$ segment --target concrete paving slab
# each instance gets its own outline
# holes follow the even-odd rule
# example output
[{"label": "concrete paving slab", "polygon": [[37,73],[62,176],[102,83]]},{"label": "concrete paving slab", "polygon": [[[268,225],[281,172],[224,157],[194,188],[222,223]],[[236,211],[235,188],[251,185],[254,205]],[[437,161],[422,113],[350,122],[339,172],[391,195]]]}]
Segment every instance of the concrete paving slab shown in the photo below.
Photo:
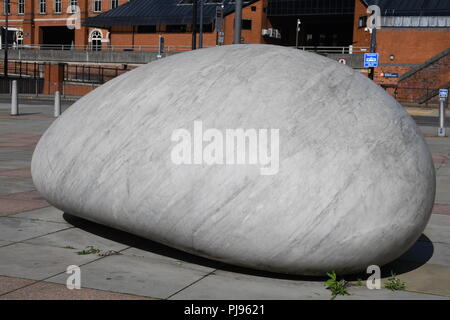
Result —
[{"label": "concrete paving slab", "polygon": [[31,165],[31,161],[29,160],[2,160],[0,156],[0,169],[15,169],[21,167],[26,167]]},{"label": "concrete paving slab", "polygon": [[323,285],[323,281],[301,281],[278,279],[248,275],[225,271],[218,270],[178,293],[170,297],[170,299],[208,299],[215,300],[222,299],[226,300],[233,299],[239,300],[252,299],[262,300],[273,299],[328,299],[331,297],[330,293]]},{"label": "concrete paving slab", "polygon": [[34,134],[42,134],[50,125],[54,120],[54,118],[41,118],[25,119],[20,117],[11,117],[0,119],[0,123],[1,133],[7,133],[16,132]]},{"label": "concrete paving slab", "polygon": [[[450,229],[450,216],[443,214],[432,214],[429,221],[427,226],[433,225],[434,226],[442,226],[449,227]],[[447,209],[447,208],[448,207],[444,208]]]},{"label": "concrete paving slab", "polygon": [[406,286],[406,290],[424,293],[443,295],[449,297],[450,297],[450,267],[428,263],[408,272],[398,275],[398,278],[405,282]]},{"label": "concrete paving slab", "polygon": [[[164,259],[160,257],[139,257],[127,255],[117,255],[104,258],[86,265],[81,268],[81,274],[83,287],[139,295],[155,298],[166,298],[203,277],[213,270],[213,269],[192,264],[177,262],[170,258]],[[59,283],[65,283],[66,278],[62,275],[48,279],[47,281]]]},{"label": "concrete paving slab", "polygon": [[[324,287],[324,281],[306,281],[284,280],[232,273],[224,271],[216,271],[182,291],[171,297],[170,299],[202,299],[213,300],[222,299],[227,300],[231,299],[236,300],[256,299],[259,300],[276,299],[291,300],[304,299],[327,300],[331,298],[331,292]],[[368,299],[425,299],[435,299],[439,297],[402,291],[392,292],[385,289],[375,290],[370,290],[365,287],[355,287],[353,286],[348,289],[350,296],[340,296],[336,298],[337,300]]]},{"label": "concrete paving slab", "polygon": [[450,204],[439,204],[435,203],[433,209],[432,213],[434,214],[443,215],[450,215]]},{"label": "concrete paving slab", "polygon": [[[450,137],[425,137],[427,143],[432,154],[440,154],[449,155],[450,153]],[[428,134],[437,135],[437,128],[435,127],[424,127],[420,126],[421,131],[425,134]]]},{"label": "concrete paving slab", "polygon": [[5,195],[13,193],[26,192],[28,192],[36,189],[32,181],[32,179],[28,178],[6,177],[1,176],[0,179],[0,195]]},{"label": "concrete paving slab", "polygon": [[7,294],[0,296],[0,300],[148,300],[150,298],[138,296],[98,290],[82,288],[80,289],[69,290],[65,285],[45,282],[39,282]]},{"label": "concrete paving slab", "polygon": [[0,169],[0,176],[6,177],[21,178],[30,178],[31,180],[31,169],[29,168],[19,168],[17,169]]},{"label": "concrete paving slab", "polygon": [[8,245],[14,242],[0,240],[0,247]]},{"label": "concrete paving slab", "polygon": [[436,180],[436,195],[435,202],[438,203],[443,203],[450,204],[450,176],[445,176],[437,175]]},{"label": "concrete paving slab", "polygon": [[440,176],[450,176],[450,163],[443,163],[439,166],[438,173],[436,173]]},{"label": "concrete paving slab", "polygon": [[0,240],[4,240],[14,242],[21,241],[36,237],[41,236],[54,232],[68,228],[66,224],[45,221],[33,220],[9,217],[0,217]]},{"label": "concrete paving slab", "polygon": [[60,273],[64,273],[62,278],[65,284],[68,275],[65,273],[69,265],[79,265],[101,258],[94,254],[86,255],[78,255],[74,250],[38,245],[34,245],[26,243],[16,243],[14,244],[0,248],[0,275],[14,277],[18,277],[36,280],[42,280]]},{"label": "concrete paving slab", "polygon": [[[31,159],[34,148],[19,148],[5,147],[1,147],[0,150],[0,160],[5,161],[7,160],[18,161],[22,160],[23,161],[31,162]],[[28,167],[30,166],[18,166],[18,165],[14,168]],[[0,126],[1,128],[1,123]]]},{"label": "concrete paving slab", "polygon": [[37,220],[48,221],[53,222],[64,223],[68,224],[64,218],[63,217],[64,212],[54,207],[51,206],[43,208],[24,212],[12,215],[9,216],[11,217],[20,218],[24,218],[33,220]]},{"label": "concrete paving slab", "polygon": [[0,194],[0,216],[3,216],[46,207],[50,205],[47,202],[37,191],[33,190],[33,191],[15,193],[4,195]]},{"label": "concrete paving slab", "polygon": [[366,287],[353,287],[348,290],[352,294],[349,296],[338,296],[335,300],[450,300],[449,297],[432,294],[421,293],[417,292],[405,291],[394,291],[388,290],[383,288],[378,290],[370,290]]},{"label": "concrete paving slab", "polygon": [[425,235],[434,243],[440,243],[450,245],[450,227],[446,226],[430,225],[428,225],[424,232]]},{"label": "concrete paving slab", "polygon": [[26,286],[31,284],[35,282],[35,280],[26,279],[14,277],[10,277],[0,276],[0,296],[12,291]]},{"label": "concrete paving slab", "polygon": [[24,242],[38,245],[53,246],[62,248],[68,246],[75,248],[79,251],[84,249],[89,246],[92,246],[103,251],[107,251],[111,250],[118,251],[125,249],[128,246],[96,235],[86,231],[76,228],[71,228],[29,240]]}]

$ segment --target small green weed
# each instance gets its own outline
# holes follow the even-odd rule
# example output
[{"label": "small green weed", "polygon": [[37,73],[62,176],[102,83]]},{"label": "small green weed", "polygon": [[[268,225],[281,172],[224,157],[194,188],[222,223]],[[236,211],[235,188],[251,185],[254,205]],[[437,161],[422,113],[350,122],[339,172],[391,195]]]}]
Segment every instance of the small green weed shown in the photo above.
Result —
[{"label": "small green weed", "polygon": [[94,248],[93,246],[90,246],[86,247],[86,249],[78,252],[76,253],[79,255],[85,255],[92,254],[96,254],[100,252],[100,249]]},{"label": "small green weed", "polygon": [[405,282],[401,281],[391,270],[391,277],[388,278],[386,283],[385,284],[385,288],[392,290],[392,291],[403,290],[407,287],[406,286]]},{"label": "small green weed", "polygon": [[331,299],[335,299],[337,295],[349,295],[351,294],[347,291],[347,287],[350,285],[343,278],[339,281],[337,280],[337,276],[335,272],[333,271],[329,273],[326,274],[331,278],[329,279],[325,282],[325,286],[331,291],[332,297]]}]

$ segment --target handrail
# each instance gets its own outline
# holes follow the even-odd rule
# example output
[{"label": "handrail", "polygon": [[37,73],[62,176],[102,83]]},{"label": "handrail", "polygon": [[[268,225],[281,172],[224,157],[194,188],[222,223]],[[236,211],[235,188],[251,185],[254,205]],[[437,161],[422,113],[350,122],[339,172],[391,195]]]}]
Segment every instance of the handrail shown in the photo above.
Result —
[{"label": "handrail", "polygon": [[[90,52],[101,51],[105,52],[112,51],[125,51],[148,52],[159,52],[159,45],[104,45],[100,46],[90,45],[66,45],[44,44],[39,44],[35,45],[8,45],[8,49],[17,50],[51,50],[66,51],[70,50],[77,51],[92,51]],[[168,45],[164,47],[164,52],[180,52],[192,50],[190,45]],[[3,49],[3,45],[0,48]]]},{"label": "handrail", "polygon": [[[91,52],[100,51],[124,51],[147,52],[159,52],[159,45],[104,45],[100,46],[90,45],[65,45],[43,44],[38,44],[36,45],[9,45],[8,48],[22,50],[57,50],[93,51]],[[300,50],[322,53],[356,54],[369,52],[369,47],[339,46],[289,46],[292,48],[296,48]],[[191,45],[166,45],[164,48],[164,52],[182,52],[191,50]]]},{"label": "handrail", "polygon": [[289,46],[292,48],[296,48],[300,50],[307,51],[322,53],[328,53],[349,54],[356,54],[367,53],[371,50],[370,49],[369,47],[356,47],[351,45],[349,46],[297,46],[299,47],[293,46]]}]

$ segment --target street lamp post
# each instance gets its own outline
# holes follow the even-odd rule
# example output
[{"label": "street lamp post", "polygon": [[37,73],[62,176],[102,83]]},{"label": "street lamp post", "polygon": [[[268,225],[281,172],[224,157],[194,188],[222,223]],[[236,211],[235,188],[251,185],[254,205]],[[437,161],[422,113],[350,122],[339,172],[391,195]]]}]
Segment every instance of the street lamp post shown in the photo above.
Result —
[{"label": "street lamp post", "polygon": [[[370,52],[373,53],[375,53],[376,52],[377,40],[376,38],[377,30],[375,27],[372,31],[371,38]],[[372,80],[374,79],[375,68],[373,67],[370,68],[369,78]]]},{"label": "street lamp post", "polygon": [[4,51],[4,77],[7,78],[8,76],[8,35],[9,21],[8,16],[9,18],[9,0],[4,0],[4,4],[5,24],[6,24],[5,31],[5,39],[4,44],[5,42]]},{"label": "street lamp post", "polygon": [[300,26],[301,22],[300,19],[297,19],[296,35],[296,49],[298,49],[298,42],[299,42],[298,38],[300,30]]},{"label": "street lamp post", "polygon": [[192,6],[193,10],[192,15],[192,50],[195,50],[197,46],[196,47],[196,42],[197,24],[197,1],[199,0],[193,0]]},{"label": "street lamp post", "polygon": [[200,8],[200,12],[199,33],[199,48],[203,48],[203,14],[204,4],[204,0],[199,0]]},{"label": "street lamp post", "polygon": [[236,0],[235,3],[235,22],[234,39],[233,43],[236,44],[240,44],[241,42],[241,37],[242,17],[242,0]]}]

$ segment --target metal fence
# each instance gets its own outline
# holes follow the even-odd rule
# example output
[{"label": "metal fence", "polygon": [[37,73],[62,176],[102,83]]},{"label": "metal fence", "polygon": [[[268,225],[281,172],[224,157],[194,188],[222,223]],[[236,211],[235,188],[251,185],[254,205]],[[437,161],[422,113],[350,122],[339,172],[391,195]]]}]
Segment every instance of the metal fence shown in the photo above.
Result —
[{"label": "metal fence", "polygon": [[419,87],[407,87],[391,85],[392,86],[386,85],[388,86],[383,86],[387,92],[391,94],[398,102],[403,103],[419,104],[424,106],[435,105],[439,104],[439,98],[438,96],[439,92],[439,88]]},{"label": "metal fence", "polygon": [[[41,62],[8,61],[7,76],[5,75],[3,62],[0,62],[0,93],[5,94],[11,93],[11,80],[17,80],[18,93],[22,94],[43,95],[49,95],[49,88],[55,84],[53,79],[47,79],[44,77],[46,65],[49,63]],[[99,66],[79,64],[64,64],[63,76],[63,80],[60,86],[62,95],[82,95],[87,92],[82,90],[80,94],[72,93],[75,87],[81,86],[85,89],[94,88],[114,78],[135,68],[135,66],[124,65],[115,67],[105,66]]]},{"label": "metal fence", "polygon": [[135,68],[134,66],[130,66],[124,65],[121,67],[112,67],[98,66],[86,65],[66,64],[64,68],[64,81],[83,83],[102,84],[122,74]]},{"label": "metal fence", "polygon": [[297,46],[299,47],[294,46],[291,48],[296,48],[300,50],[314,52],[318,53],[339,54],[361,54],[370,52],[369,47],[355,47],[351,45],[349,46]]},{"label": "metal fence", "polygon": [[[89,51],[125,51],[148,52],[152,52],[156,53],[159,52],[159,45],[106,45],[98,46],[86,45],[48,44],[39,44],[35,45],[22,45],[8,46],[9,50],[66,50]],[[164,52],[170,52],[174,53],[188,51],[192,50],[190,45],[168,45],[164,47]],[[3,49],[3,46],[0,47]]]},{"label": "metal fence", "polygon": [[[156,53],[159,52],[159,45],[105,45],[101,46],[83,45],[68,45],[39,44],[35,45],[21,45],[10,47],[11,50],[66,50],[89,51],[124,51],[147,52],[152,52]],[[358,54],[369,52],[369,47],[356,47],[351,45],[349,46],[303,46],[293,47],[301,50],[322,53]],[[192,49],[191,45],[166,45],[164,48],[164,52],[169,53],[173,53],[189,51]]]},{"label": "metal fence", "polygon": [[17,80],[17,85],[18,93],[23,94],[31,94],[38,95],[43,93],[44,81],[42,78],[26,78],[10,77],[6,78],[4,77],[0,77],[0,93],[5,94],[11,94],[11,84],[12,80]]}]

